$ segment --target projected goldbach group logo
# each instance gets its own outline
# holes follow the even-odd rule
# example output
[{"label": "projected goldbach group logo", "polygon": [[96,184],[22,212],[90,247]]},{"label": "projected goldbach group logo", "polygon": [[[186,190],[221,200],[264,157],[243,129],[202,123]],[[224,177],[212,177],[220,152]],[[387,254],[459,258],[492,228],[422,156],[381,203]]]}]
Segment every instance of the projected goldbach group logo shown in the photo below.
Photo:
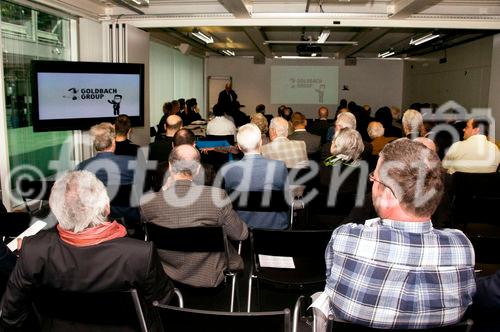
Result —
[{"label": "projected goldbach group logo", "polygon": [[106,101],[113,106],[113,115],[120,115],[120,105],[123,98],[122,94],[118,94],[118,89],[114,88],[85,88],[79,89],[72,87],[67,90],[67,93],[61,97],[70,99],[74,101],[81,100],[100,100],[104,99],[108,95],[112,95],[114,96]]}]

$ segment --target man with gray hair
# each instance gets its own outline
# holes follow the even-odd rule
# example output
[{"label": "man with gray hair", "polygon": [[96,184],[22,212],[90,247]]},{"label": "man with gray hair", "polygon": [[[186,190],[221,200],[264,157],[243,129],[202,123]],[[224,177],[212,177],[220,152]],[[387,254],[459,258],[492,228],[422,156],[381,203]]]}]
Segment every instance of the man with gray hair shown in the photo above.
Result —
[{"label": "man with gray hair", "polygon": [[95,174],[98,179],[102,181],[106,185],[121,185],[132,184],[134,176],[134,171],[128,164],[135,159],[130,156],[116,155],[114,153],[116,145],[115,140],[115,131],[114,126],[110,123],[104,122],[99,124],[92,126],[90,130],[90,134],[96,154],[95,156],[84,161],[77,165],[76,170],[87,170]]},{"label": "man with gray hair", "polygon": [[366,220],[363,224],[353,223],[345,224],[334,230],[325,254],[327,280],[325,290],[312,305],[324,322],[330,314],[335,319],[380,329],[422,329],[455,324],[461,320],[475,293],[474,250],[471,243],[461,231],[449,229],[441,230],[433,228],[431,217],[439,204],[444,190],[444,173],[438,155],[420,143],[404,138],[388,143],[381,152],[375,171],[370,174],[370,179],[373,183],[372,198],[378,218]]},{"label": "man with gray hair", "polygon": [[274,160],[280,160],[284,162],[287,168],[302,168],[308,166],[308,159],[305,141],[295,141],[287,139],[288,133],[288,121],[281,117],[276,117],[271,120],[269,128],[269,134],[271,142],[263,146],[262,147],[262,155],[266,158]]},{"label": "man with gray hair", "polygon": [[[144,196],[141,200],[141,215],[144,222],[170,228],[176,228],[206,226],[222,226],[229,240],[245,240],[248,235],[248,230],[246,225],[232,208],[232,204],[224,190],[218,188],[195,184],[192,179],[201,171],[199,152],[191,145],[186,144],[174,147],[169,158],[169,169],[170,175],[161,191]],[[196,287],[217,287],[224,279],[225,253],[183,253],[159,250],[159,254],[165,271],[171,278],[179,282]],[[243,269],[243,261],[232,245],[229,245],[229,262],[231,270]]]},{"label": "man with gray hair", "polygon": [[[12,274],[2,302],[2,323],[11,326],[20,327],[28,316],[35,294],[39,291],[94,293],[114,292],[135,288],[150,306],[155,301],[167,304],[173,292],[173,285],[163,270],[157,252],[152,243],[128,238],[124,227],[115,221],[108,221],[109,207],[110,202],[104,185],[89,171],[74,171],[66,174],[55,182],[48,203],[58,222],[56,229],[42,231],[33,236],[24,238],[19,260]],[[90,327],[62,321],[56,319],[44,322],[54,330],[89,329]],[[98,329],[94,324],[93,329]]]},{"label": "man with gray hair", "polygon": [[[288,172],[283,161],[266,159],[260,154],[260,150],[262,143],[261,133],[259,129],[255,124],[251,123],[240,127],[237,136],[238,147],[244,153],[244,157],[239,161],[227,163],[220,171],[219,175],[223,176],[225,189],[229,191],[235,190],[240,192],[257,191],[274,191],[285,190]],[[251,228],[284,229],[288,227],[288,217],[286,212],[266,212],[238,211],[238,214],[247,224]]]}]

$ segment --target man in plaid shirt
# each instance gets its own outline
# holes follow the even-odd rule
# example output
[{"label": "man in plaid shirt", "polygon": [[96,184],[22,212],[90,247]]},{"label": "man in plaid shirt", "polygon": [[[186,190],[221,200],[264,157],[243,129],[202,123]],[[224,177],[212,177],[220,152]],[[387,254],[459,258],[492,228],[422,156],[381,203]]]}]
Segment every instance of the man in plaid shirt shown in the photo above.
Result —
[{"label": "man in plaid shirt", "polygon": [[460,321],[475,292],[474,267],[474,250],[466,236],[459,230],[438,230],[433,228],[430,218],[440,202],[443,191],[443,171],[438,156],[422,144],[406,139],[399,139],[385,146],[381,153],[376,169],[369,177],[373,184],[372,193],[373,203],[379,218],[368,220],[363,224],[345,224],[334,230],[325,254],[327,282],[325,290],[312,305],[324,313],[323,321],[326,317],[376,328],[419,329],[453,324]]}]

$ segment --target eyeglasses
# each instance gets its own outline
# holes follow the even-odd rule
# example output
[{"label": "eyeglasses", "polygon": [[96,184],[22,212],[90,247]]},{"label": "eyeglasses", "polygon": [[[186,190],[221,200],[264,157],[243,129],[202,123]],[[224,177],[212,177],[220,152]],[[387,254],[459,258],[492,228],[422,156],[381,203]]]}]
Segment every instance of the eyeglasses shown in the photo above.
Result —
[{"label": "eyeglasses", "polygon": [[368,176],[370,181],[373,182],[377,182],[379,183],[390,190],[392,194],[393,194],[395,198],[396,196],[394,192],[391,187],[386,184],[383,182],[375,178],[374,174],[373,170],[372,172],[370,172]]}]

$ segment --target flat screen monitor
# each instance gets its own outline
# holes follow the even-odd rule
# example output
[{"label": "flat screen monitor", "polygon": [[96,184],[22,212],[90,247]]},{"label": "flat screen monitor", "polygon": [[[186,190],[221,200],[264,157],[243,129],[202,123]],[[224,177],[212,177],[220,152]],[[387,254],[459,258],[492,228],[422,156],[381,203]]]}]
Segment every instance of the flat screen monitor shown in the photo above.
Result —
[{"label": "flat screen monitor", "polygon": [[33,107],[33,127],[35,132],[44,131],[67,130],[88,130],[92,125],[102,122],[114,122],[117,115],[124,114],[129,116],[133,126],[144,126],[144,64],[122,63],[105,63],[32,60],[31,64]]}]

